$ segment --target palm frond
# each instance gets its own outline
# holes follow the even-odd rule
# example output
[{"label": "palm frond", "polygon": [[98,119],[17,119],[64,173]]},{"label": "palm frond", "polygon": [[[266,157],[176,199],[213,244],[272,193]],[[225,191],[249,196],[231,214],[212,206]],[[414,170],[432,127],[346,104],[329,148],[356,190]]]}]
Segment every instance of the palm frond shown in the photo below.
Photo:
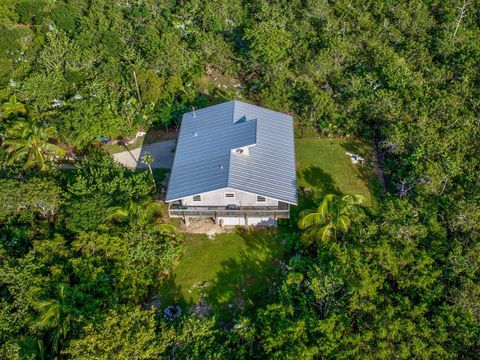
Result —
[{"label": "palm frond", "polygon": [[340,230],[346,233],[350,227],[351,223],[351,219],[349,217],[342,215],[338,217],[338,226]]},{"label": "palm frond", "polygon": [[44,147],[47,152],[53,154],[60,156],[64,156],[66,155],[66,151],[58,146],[50,143],[46,143]]},{"label": "palm frond", "polygon": [[174,224],[169,224],[163,223],[161,224],[153,224],[149,227],[155,232],[171,236],[176,234],[177,230],[176,226],[172,225]]},{"label": "palm frond", "polygon": [[300,240],[305,246],[309,246],[313,244],[316,240],[316,235],[315,231],[311,228],[309,229],[308,229],[301,235]]},{"label": "palm frond", "polygon": [[52,327],[57,324],[60,317],[60,303],[56,300],[52,299],[45,301],[39,302],[36,307],[40,314],[36,320],[34,324],[34,328],[42,330],[43,329],[47,329]]},{"label": "palm frond", "polygon": [[342,202],[349,205],[358,205],[363,203],[364,199],[365,198],[361,195],[346,195],[342,197]]},{"label": "palm frond", "polygon": [[298,224],[301,229],[305,229],[314,226],[324,224],[325,220],[324,214],[317,212],[311,212],[303,217],[299,220]]},{"label": "palm frond", "polygon": [[318,208],[318,213],[322,214],[323,218],[324,217],[329,213],[330,203],[333,200],[327,195],[328,196],[324,198],[320,204]]},{"label": "palm frond", "polygon": [[30,163],[30,157],[29,155],[29,159],[27,162],[27,166],[34,166],[36,162],[37,163],[38,163],[40,170],[45,170],[46,166],[44,155],[41,149],[39,148],[38,148],[33,151],[30,152],[32,161]]},{"label": "palm frond", "polygon": [[333,222],[332,224],[331,222],[326,225],[320,228],[319,232],[320,234],[320,239],[324,242],[325,242],[331,238],[334,234],[334,230]]},{"label": "palm frond", "polygon": [[8,138],[3,141],[3,145],[8,147],[7,150],[8,153],[9,149],[14,149],[18,147],[25,147],[29,145],[29,143],[27,140],[21,139],[8,139]]},{"label": "palm frond", "polygon": [[143,204],[143,212],[144,218],[147,222],[154,218],[161,213],[162,208],[161,207],[157,202],[152,201],[148,201],[144,203]]},{"label": "palm frond", "polygon": [[9,161],[14,161],[20,159],[24,157],[28,154],[29,150],[27,147],[20,147],[16,149],[10,148],[7,149],[7,153],[8,155]]},{"label": "palm frond", "polygon": [[112,207],[108,209],[106,219],[106,221],[114,221],[123,222],[129,219],[129,213],[128,209],[123,208],[119,206],[115,206],[117,207]]}]

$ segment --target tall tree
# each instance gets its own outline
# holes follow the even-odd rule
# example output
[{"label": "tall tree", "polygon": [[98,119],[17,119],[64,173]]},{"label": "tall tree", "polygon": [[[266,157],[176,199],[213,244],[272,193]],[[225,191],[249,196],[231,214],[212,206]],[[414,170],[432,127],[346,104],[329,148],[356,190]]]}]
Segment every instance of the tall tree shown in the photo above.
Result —
[{"label": "tall tree", "polygon": [[353,224],[362,220],[365,215],[360,205],[363,201],[362,195],[347,195],[341,196],[333,194],[328,194],[323,199],[317,209],[306,210],[301,213],[298,224],[301,229],[307,229],[302,238],[305,242],[309,244],[315,239],[326,241],[332,239],[337,239],[338,233],[346,234]]},{"label": "tall tree", "polygon": [[118,222],[126,222],[132,225],[144,226],[154,231],[165,234],[175,236],[176,231],[176,227],[171,224],[160,223],[158,220],[161,213],[161,206],[156,202],[151,200],[148,200],[138,203],[130,201],[128,205],[123,207],[118,206],[110,208],[107,215],[107,220],[112,220]]},{"label": "tall tree", "polygon": [[61,284],[59,287],[58,298],[42,301],[37,304],[38,316],[33,324],[34,328],[41,331],[48,331],[49,334],[51,350],[54,354],[58,352],[62,341],[66,341],[70,332],[72,329],[72,323],[77,315],[77,308],[68,302],[65,285]]},{"label": "tall tree", "polygon": [[26,168],[37,167],[41,170],[46,170],[48,166],[47,161],[56,156],[66,156],[66,151],[49,141],[53,134],[53,128],[44,128],[30,122],[20,121],[15,123],[6,130],[5,139],[2,144],[7,148],[8,159],[7,163],[12,164],[12,163],[26,158]]}]

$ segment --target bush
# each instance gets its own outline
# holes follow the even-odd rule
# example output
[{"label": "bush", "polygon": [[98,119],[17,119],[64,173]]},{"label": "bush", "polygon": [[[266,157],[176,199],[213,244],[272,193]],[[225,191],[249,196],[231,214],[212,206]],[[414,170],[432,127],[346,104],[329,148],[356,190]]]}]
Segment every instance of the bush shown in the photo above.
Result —
[{"label": "bush", "polygon": [[51,17],[55,24],[57,28],[63,30],[67,32],[73,32],[76,28],[76,24],[75,11],[74,7],[68,4],[63,3],[56,6],[52,12]]},{"label": "bush", "polygon": [[45,16],[44,8],[47,2],[43,0],[23,0],[18,3],[16,9],[18,13],[20,18],[20,22],[27,24],[32,24],[34,25],[41,24]]}]

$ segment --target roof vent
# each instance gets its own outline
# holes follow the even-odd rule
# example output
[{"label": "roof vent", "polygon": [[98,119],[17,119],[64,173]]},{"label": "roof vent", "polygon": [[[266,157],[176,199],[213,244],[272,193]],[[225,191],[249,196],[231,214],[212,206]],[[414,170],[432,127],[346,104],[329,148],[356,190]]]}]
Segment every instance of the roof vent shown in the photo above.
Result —
[{"label": "roof vent", "polygon": [[197,132],[193,132],[193,136],[196,137],[198,136],[198,133]]},{"label": "roof vent", "polygon": [[222,164],[219,164],[219,168],[222,169],[224,168]]},{"label": "roof vent", "polygon": [[194,118],[196,117],[195,109],[196,108],[192,106],[193,119]]},{"label": "roof vent", "polygon": [[232,153],[233,152],[240,155],[249,155],[250,151],[250,146],[245,146],[245,147],[234,149],[232,149]]}]

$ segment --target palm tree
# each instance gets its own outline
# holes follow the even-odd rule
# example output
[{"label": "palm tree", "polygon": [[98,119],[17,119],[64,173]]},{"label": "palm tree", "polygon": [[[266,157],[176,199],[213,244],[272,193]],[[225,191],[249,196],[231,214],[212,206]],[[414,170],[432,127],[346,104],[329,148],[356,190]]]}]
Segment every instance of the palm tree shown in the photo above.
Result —
[{"label": "palm tree", "polygon": [[3,104],[1,109],[2,109],[3,116],[6,118],[10,116],[12,114],[26,113],[26,108],[24,104],[16,100],[18,99],[14,95],[10,97],[8,101]]},{"label": "palm tree", "polygon": [[56,353],[59,348],[60,341],[67,339],[67,335],[71,332],[72,324],[76,319],[76,309],[68,304],[64,285],[59,285],[59,291],[58,298],[39,302],[36,306],[39,313],[39,315],[33,324],[33,328],[42,331],[49,331],[50,335],[51,347],[52,352]]},{"label": "palm tree", "polygon": [[26,167],[37,167],[44,171],[47,167],[46,161],[48,157],[55,156],[66,156],[66,151],[49,141],[53,133],[52,128],[42,128],[30,122],[19,121],[7,128],[3,145],[7,147],[8,158],[7,163],[11,164],[18,160],[26,158]]},{"label": "palm tree", "polygon": [[158,217],[161,213],[161,207],[157,202],[150,200],[137,203],[130,201],[127,207],[113,207],[109,209],[107,216],[107,221],[115,221],[121,223],[127,223],[134,225],[144,226],[156,232],[175,237],[177,229],[173,224],[158,223]]},{"label": "palm tree", "polygon": [[333,194],[328,194],[323,199],[317,209],[303,211],[300,215],[300,219],[298,223],[299,228],[308,230],[302,236],[302,240],[309,245],[315,238],[322,241],[326,241],[337,238],[339,232],[343,234],[347,233],[352,225],[362,220],[365,215],[363,210],[360,206],[364,198],[360,195],[347,195],[341,196]]}]

